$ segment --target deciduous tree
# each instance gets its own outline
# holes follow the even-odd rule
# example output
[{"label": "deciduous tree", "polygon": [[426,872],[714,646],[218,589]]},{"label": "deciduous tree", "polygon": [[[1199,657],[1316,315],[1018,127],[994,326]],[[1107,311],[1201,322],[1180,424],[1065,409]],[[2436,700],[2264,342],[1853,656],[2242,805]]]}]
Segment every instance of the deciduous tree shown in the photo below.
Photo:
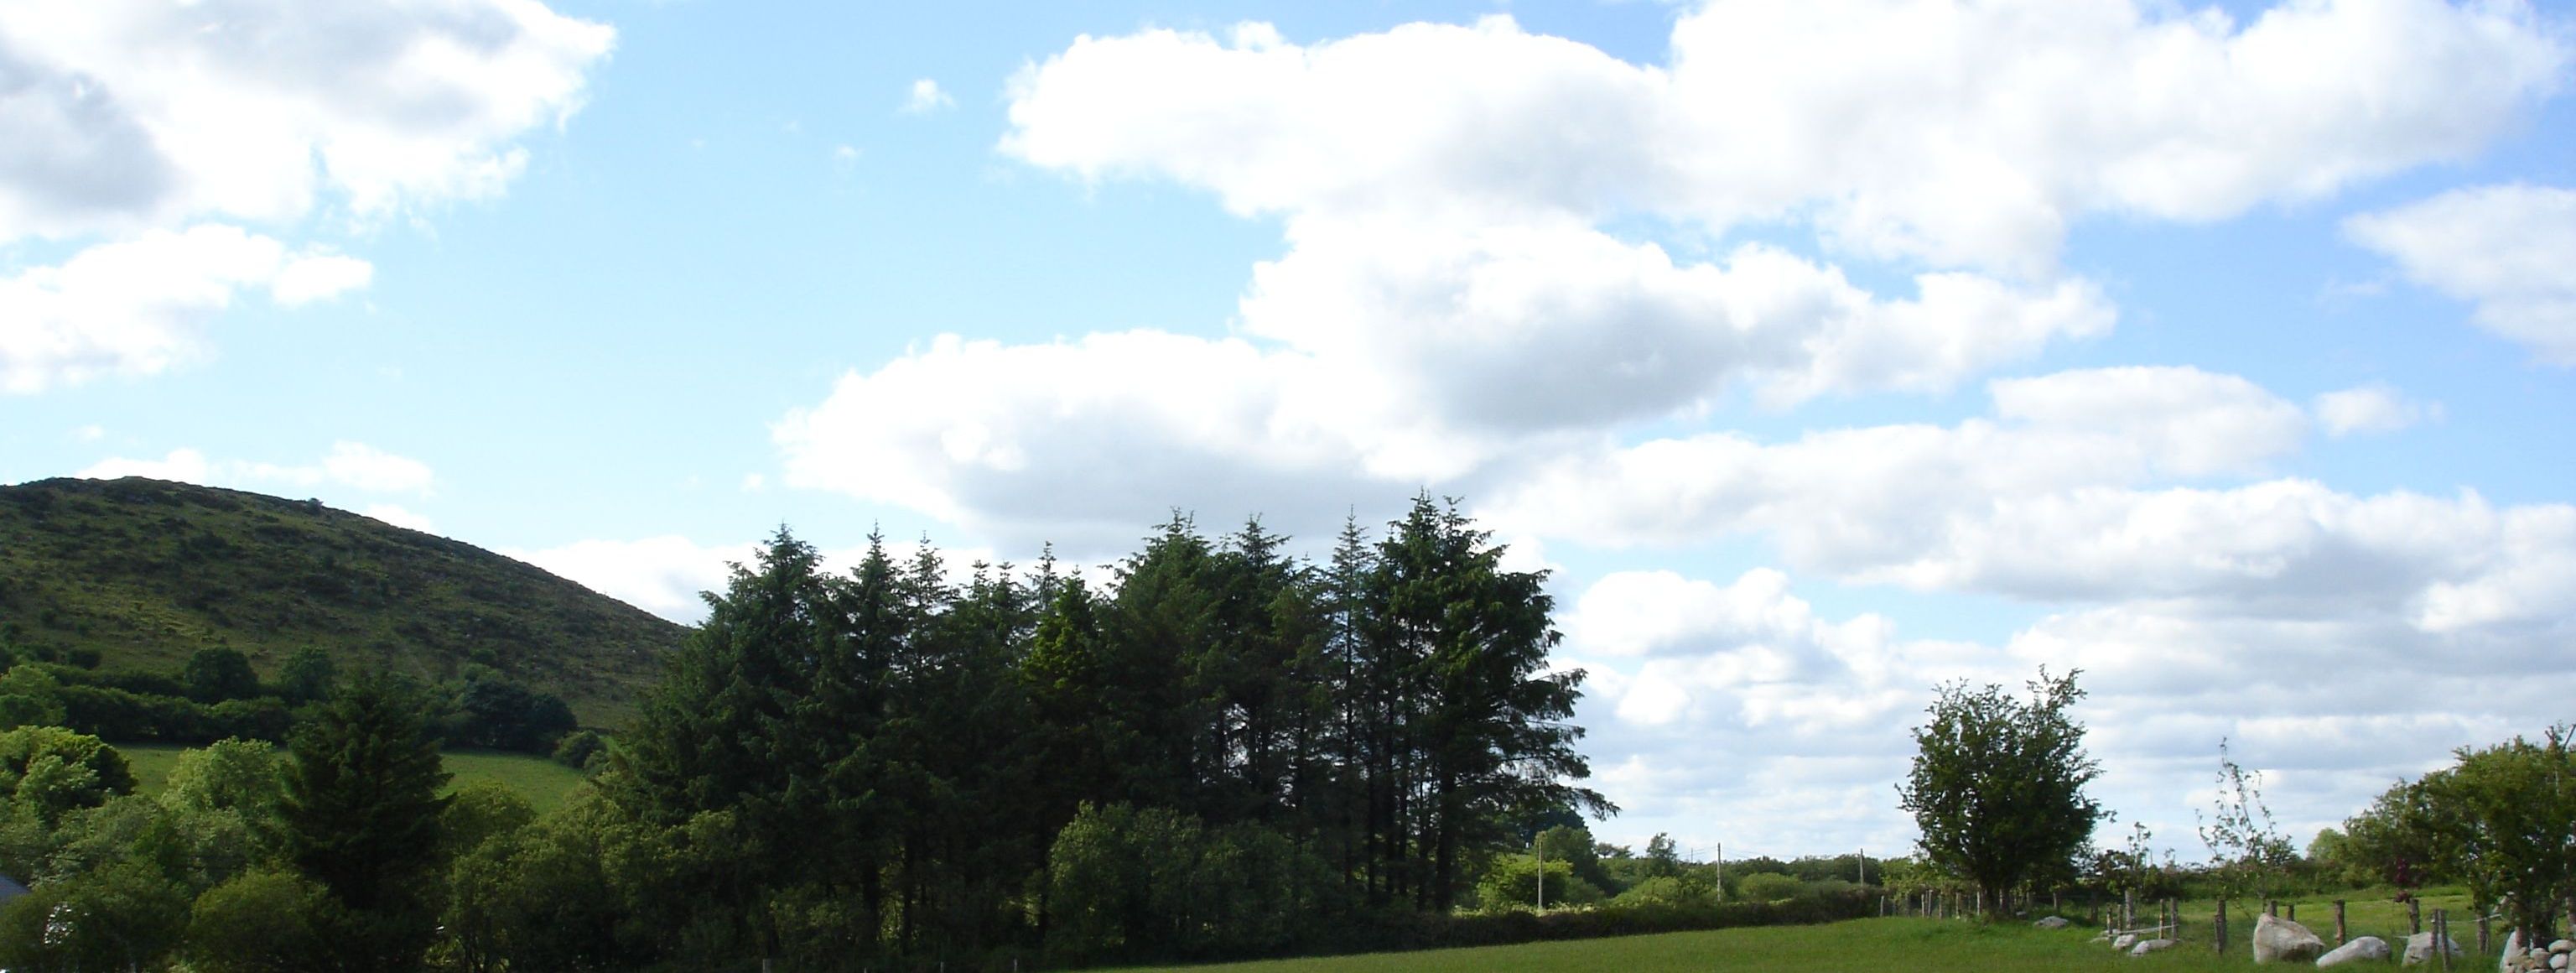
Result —
[{"label": "deciduous tree", "polygon": [[2101,770],[2082,748],[2083,728],[2066,710],[2082,696],[2074,671],[2055,679],[2042,669],[2026,703],[1995,684],[1973,689],[1962,682],[1943,686],[1927,711],[1931,720],[1913,731],[1919,748],[1907,780],[1899,785],[1902,807],[1914,815],[1921,833],[1919,847],[1932,864],[1976,883],[1989,910],[2001,910],[2002,892],[2045,870],[2068,868],[2106,812],[2083,791]]}]

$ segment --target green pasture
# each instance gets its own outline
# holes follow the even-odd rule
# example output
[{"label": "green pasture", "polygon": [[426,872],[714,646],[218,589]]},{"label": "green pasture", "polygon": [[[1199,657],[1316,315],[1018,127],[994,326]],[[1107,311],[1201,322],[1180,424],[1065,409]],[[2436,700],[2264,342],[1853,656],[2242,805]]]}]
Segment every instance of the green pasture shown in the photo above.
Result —
[{"label": "green pasture", "polygon": [[[585,778],[581,772],[530,754],[486,751],[449,751],[442,754],[443,767],[452,775],[449,791],[480,780],[497,781],[516,790],[541,814],[560,806]],[[153,793],[161,787],[185,747],[147,744],[117,745],[130,763],[142,792]]]},{"label": "green pasture", "polygon": [[[2184,944],[2136,960],[2092,940],[2100,930],[2083,926],[2053,931],[2033,929],[2025,921],[1991,925],[1963,920],[1907,918],[1866,919],[1814,926],[1765,927],[1489,947],[1183,967],[1134,968],[1263,973],[1565,973],[1597,970],[1636,973],[1803,973],[1836,968],[1891,968],[1916,973],[2006,973],[2072,970],[2182,971],[2284,969],[2280,964],[2255,966],[2247,939],[2254,915],[2230,902],[2229,949],[2223,957],[2211,948],[2209,921],[2215,902],[2185,903]],[[2368,900],[2358,891],[2346,897],[2350,935],[2378,935],[2402,951],[2407,913],[2382,890]],[[2297,900],[2299,919],[2333,944],[2332,895]],[[2428,896],[2423,908],[2429,928],[2433,907],[2446,908],[2463,917],[2468,910],[2465,895]],[[2465,949],[2475,949],[2474,919],[2459,918],[2452,932]],[[2469,957],[2453,967],[2462,972],[2493,967],[2493,957]]]}]

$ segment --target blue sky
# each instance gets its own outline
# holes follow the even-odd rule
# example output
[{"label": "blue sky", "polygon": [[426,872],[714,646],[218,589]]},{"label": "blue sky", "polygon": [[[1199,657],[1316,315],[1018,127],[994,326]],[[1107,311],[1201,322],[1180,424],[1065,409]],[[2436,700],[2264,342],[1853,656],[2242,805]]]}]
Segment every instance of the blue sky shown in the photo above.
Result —
[{"label": "blue sky", "polygon": [[2267,778],[2284,827],[2300,840],[2450,751],[2576,717],[2576,380],[2576,30],[2565,6],[2392,0],[2275,4],[1835,2],[879,5],[436,1],[382,8],[217,0],[195,5],[31,2],[0,11],[0,479],[141,473],[309,497],[514,554],[671,617],[780,522],[831,550],[924,534],[963,557],[1114,559],[1175,506],[1220,529],[1248,514],[1318,543],[1348,510],[1377,522],[1418,489],[1460,496],[1526,566],[1553,568],[1565,664],[1594,672],[1582,717],[1600,786],[1629,810],[1600,833],[1787,855],[1909,843],[1891,788],[1932,685],[2084,667],[2106,802],[2190,858],[2221,739]]}]

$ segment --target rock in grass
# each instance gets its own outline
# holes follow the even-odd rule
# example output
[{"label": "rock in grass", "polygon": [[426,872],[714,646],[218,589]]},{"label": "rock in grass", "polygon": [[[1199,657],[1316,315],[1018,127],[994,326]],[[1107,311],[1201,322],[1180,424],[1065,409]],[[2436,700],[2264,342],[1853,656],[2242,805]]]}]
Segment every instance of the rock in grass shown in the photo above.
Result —
[{"label": "rock in grass", "polygon": [[2126,950],[2139,940],[2135,934],[2123,934],[2112,940],[2113,949]]},{"label": "rock in grass", "polygon": [[2166,949],[2178,944],[2178,940],[2163,938],[2138,941],[2129,951],[2129,955],[2133,957],[2145,956],[2149,953]]},{"label": "rock in grass", "polygon": [[2066,928],[2070,924],[2069,920],[2059,916],[2051,915],[2038,920],[2033,923],[2034,927],[2042,929],[2053,930]]},{"label": "rock in grass", "polygon": [[2362,936],[2349,941],[2319,957],[2315,964],[2321,968],[2363,960],[2384,961],[2391,955],[2392,949],[2386,941],[2374,936]]},{"label": "rock in grass", "polygon": [[[2428,932],[2420,932],[2406,938],[2406,965],[2411,966],[2433,958],[2433,934]],[[2457,957],[2461,953],[2459,941],[2446,936],[2442,940],[2442,951]]]},{"label": "rock in grass", "polygon": [[2252,937],[2253,960],[2258,963],[2313,960],[2324,952],[2325,946],[2321,938],[2299,923],[2264,913],[2259,915]]}]

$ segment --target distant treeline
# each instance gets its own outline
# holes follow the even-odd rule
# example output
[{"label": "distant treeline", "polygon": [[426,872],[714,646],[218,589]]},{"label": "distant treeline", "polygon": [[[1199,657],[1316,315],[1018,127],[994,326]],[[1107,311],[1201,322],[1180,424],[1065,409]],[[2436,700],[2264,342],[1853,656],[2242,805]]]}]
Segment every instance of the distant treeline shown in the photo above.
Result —
[{"label": "distant treeline", "polygon": [[[300,650],[288,658],[273,681],[262,682],[244,653],[223,646],[194,652],[177,672],[101,670],[49,660],[44,654],[0,644],[0,727],[27,725],[61,726],[111,742],[201,744],[226,739],[284,742],[338,677],[338,666],[329,652],[315,647]],[[577,724],[565,700],[508,678],[490,667],[468,663],[459,677],[423,688],[432,732],[450,746],[551,753]]]}]

